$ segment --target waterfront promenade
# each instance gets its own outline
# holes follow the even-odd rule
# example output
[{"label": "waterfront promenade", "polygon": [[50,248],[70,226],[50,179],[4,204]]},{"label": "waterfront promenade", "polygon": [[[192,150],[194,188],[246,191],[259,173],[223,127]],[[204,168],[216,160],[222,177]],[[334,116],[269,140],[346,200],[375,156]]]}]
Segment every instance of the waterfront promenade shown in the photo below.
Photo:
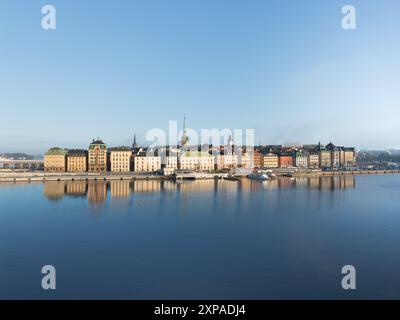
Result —
[{"label": "waterfront promenade", "polygon": [[83,173],[47,173],[40,171],[35,171],[33,172],[0,172],[0,182],[12,182],[47,181],[74,181],[97,180],[131,180],[138,179],[136,180],[145,179],[160,179],[165,177],[161,176],[147,174],[138,174],[133,172],[121,173],[99,173],[101,174],[87,172]]},{"label": "waterfront promenade", "polygon": [[[115,180],[149,180],[176,179],[172,176],[166,176],[131,172],[121,173],[99,173],[101,174],[87,172],[83,173],[46,173],[42,171],[32,171],[28,172],[18,171],[0,171],[0,182],[13,182],[46,181],[84,181],[89,180],[93,181],[98,180],[108,181]],[[400,170],[376,170],[334,171],[318,171],[307,170],[303,171],[295,171],[291,172],[293,177],[309,177],[332,176],[348,175],[377,174],[396,174],[400,173]],[[207,180],[212,176],[215,178],[222,178],[225,176],[220,173],[207,173]],[[286,171],[278,171],[274,172],[278,177],[290,171],[290,170]],[[199,174],[197,179],[201,180],[203,175]],[[239,177],[242,175],[236,175]]]}]

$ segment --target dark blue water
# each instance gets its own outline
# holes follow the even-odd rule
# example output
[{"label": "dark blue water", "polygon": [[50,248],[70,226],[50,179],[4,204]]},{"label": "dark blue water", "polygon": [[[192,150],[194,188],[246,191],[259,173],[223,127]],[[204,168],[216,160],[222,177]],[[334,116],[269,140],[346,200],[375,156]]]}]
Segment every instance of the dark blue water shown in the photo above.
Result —
[{"label": "dark blue water", "polygon": [[[269,182],[250,181],[246,179],[241,182],[223,181],[203,181],[178,183],[157,181],[81,182],[55,182],[23,184],[0,184],[0,299],[24,298],[47,299],[59,298],[164,299],[207,299],[376,298],[400,298],[400,175],[373,175],[341,178],[285,179]],[[41,267],[48,264],[55,266],[57,273],[57,290],[47,292],[41,288]],[[349,264],[355,266],[357,271],[357,291],[344,291],[341,286],[341,267]]]}]

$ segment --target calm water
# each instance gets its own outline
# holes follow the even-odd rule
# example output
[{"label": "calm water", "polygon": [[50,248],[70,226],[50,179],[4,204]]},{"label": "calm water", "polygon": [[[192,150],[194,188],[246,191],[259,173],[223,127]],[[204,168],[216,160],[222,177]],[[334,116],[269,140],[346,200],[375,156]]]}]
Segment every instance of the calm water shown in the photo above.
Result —
[{"label": "calm water", "polygon": [[[269,182],[248,181],[196,181],[179,183],[154,181],[80,182],[55,182],[23,184],[0,184],[0,298],[47,298],[201,299],[356,298],[400,298],[400,175],[379,175],[339,178],[285,179]],[[349,263],[357,268],[357,291],[349,292],[341,289],[341,267]],[[52,292],[41,290],[41,267],[47,264],[55,265],[57,272],[57,289]]]}]

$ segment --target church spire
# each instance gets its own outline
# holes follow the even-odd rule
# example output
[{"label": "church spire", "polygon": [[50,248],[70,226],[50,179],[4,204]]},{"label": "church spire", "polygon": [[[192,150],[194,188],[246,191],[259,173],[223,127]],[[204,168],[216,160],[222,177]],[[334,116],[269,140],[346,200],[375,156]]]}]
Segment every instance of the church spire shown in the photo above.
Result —
[{"label": "church spire", "polygon": [[187,145],[189,141],[189,139],[187,135],[186,128],[186,114],[184,117],[183,126],[183,130],[181,144],[182,147]]},{"label": "church spire", "polygon": [[134,136],[132,148],[135,149],[138,147],[136,137],[136,133],[134,133]]}]

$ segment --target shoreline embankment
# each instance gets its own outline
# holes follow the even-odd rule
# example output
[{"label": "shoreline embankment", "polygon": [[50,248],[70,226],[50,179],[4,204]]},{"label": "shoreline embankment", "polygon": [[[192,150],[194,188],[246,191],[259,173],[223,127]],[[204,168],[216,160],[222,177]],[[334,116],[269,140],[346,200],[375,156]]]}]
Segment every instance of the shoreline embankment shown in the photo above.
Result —
[{"label": "shoreline embankment", "polygon": [[[94,173],[47,173],[39,171],[27,172],[16,172],[12,171],[0,172],[0,183],[5,182],[16,182],[61,181],[95,181],[99,180],[103,181],[120,180],[173,180],[175,177],[150,174],[139,174],[131,172],[129,173],[104,173],[100,174]],[[353,171],[305,171],[303,172],[299,171],[290,173],[293,178],[310,177],[327,177],[349,175],[365,175],[388,174],[396,174],[400,173],[400,170],[357,170]],[[288,173],[276,172],[277,177],[284,176]],[[215,178],[220,178],[222,177],[220,173],[215,173]],[[242,177],[246,177],[246,175],[242,175]]]}]

